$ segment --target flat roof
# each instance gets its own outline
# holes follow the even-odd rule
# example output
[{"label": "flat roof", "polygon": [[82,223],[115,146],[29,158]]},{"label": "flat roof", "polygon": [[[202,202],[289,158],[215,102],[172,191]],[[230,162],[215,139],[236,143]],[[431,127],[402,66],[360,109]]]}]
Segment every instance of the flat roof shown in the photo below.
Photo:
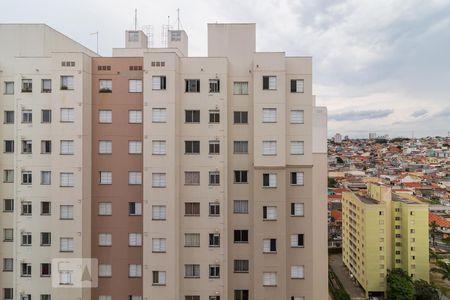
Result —
[{"label": "flat roof", "polygon": [[374,199],[363,195],[357,194],[355,192],[355,194],[360,201],[366,204],[380,204],[380,202]]}]

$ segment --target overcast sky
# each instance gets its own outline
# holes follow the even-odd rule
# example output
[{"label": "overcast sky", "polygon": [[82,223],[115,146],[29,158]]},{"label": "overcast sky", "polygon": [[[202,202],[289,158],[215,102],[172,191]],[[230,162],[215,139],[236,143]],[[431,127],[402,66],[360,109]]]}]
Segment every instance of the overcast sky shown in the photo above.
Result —
[{"label": "overcast sky", "polygon": [[89,34],[99,31],[100,55],[111,55],[111,47],[122,47],[124,43],[124,30],[134,28],[134,8],[138,8],[138,27],[153,26],[153,46],[160,46],[162,25],[167,23],[170,14],[170,24],[176,28],[176,9],[180,7],[181,25],[188,35],[190,56],[206,56],[207,22],[255,22],[257,26],[257,51],[286,51],[287,55],[313,56],[314,68],[314,92],[317,96],[317,104],[328,106],[329,118],[329,135],[339,132],[350,137],[366,137],[369,131],[394,136],[418,136],[437,135],[446,136],[450,128],[450,0],[277,0],[184,0],[176,1],[126,0],[78,0],[74,1],[26,0],[1,1],[0,22],[11,23],[45,23],[92,49],[96,48],[95,36]]}]

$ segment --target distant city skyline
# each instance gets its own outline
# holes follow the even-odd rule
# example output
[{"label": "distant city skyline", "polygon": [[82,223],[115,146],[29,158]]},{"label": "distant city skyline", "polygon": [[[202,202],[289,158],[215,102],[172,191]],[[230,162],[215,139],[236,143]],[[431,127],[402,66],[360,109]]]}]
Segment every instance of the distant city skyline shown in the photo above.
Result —
[{"label": "distant city skyline", "polygon": [[[110,49],[123,44],[123,30],[134,28],[134,8],[138,9],[138,28],[152,24],[154,46],[161,45],[161,25],[170,23],[176,29],[176,10],[180,7],[181,21],[180,26],[190,35],[190,52],[195,56],[206,56],[206,22],[255,22],[257,26],[257,51],[273,50],[286,51],[286,55],[313,56],[314,66],[314,92],[317,96],[317,105],[327,105],[329,113],[329,138],[338,132],[349,137],[366,137],[370,131],[393,136],[411,137],[413,129],[415,137],[432,136],[447,136],[450,122],[450,96],[448,92],[448,79],[450,75],[450,45],[444,37],[450,34],[450,2],[441,0],[425,2],[414,0],[351,1],[347,0],[336,1],[324,0],[311,2],[282,0],[278,1],[210,1],[206,2],[166,1],[159,3],[157,8],[150,2],[141,0],[119,1],[98,1],[58,2],[47,0],[37,2],[27,0],[19,2],[5,2],[0,13],[1,21],[7,23],[45,23],[75,39],[91,49],[96,49],[96,37],[91,33],[99,31],[99,53],[105,56],[111,55]],[[100,20],[99,12],[109,18]]]}]

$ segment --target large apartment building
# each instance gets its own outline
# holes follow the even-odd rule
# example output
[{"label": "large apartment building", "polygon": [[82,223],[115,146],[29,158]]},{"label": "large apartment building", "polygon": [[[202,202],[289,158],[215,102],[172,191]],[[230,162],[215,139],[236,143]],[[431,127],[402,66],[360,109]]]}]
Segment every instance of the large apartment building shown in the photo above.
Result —
[{"label": "large apartment building", "polygon": [[[3,299],[59,299],[138,300],[149,299],[172,300],[327,299],[326,108],[316,106],[312,90],[312,59],[308,57],[290,57],[281,52],[256,52],[255,24],[208,24],[208,57],[188,57],[188,36],[181,30],[169,31],[167,48],[148,48],[146,35],[141,31],[126,31],[124,48],[114,48],[112,57],[101,57],[45,25],[12,25],[0,25],[0,107],[3,117],[0,134],[3,145],[0,161],[2,176],[0,192],[3,209],[0,213],[1,240],[0,251],[3,267],[0,274],[0,286]],[[54,259],[72,260],[96,258],[87,277],[77,278],[78,274],[56,267]],[[98,285],[87,286],[76,283],[98,276]]]},{"label": "large apartment building", "polygon": [[370,183],[366,194],[350,192],[343,193],[342,210],[343,226],[343,262],[366,292],[367,296],[383,296],[386,289],[386,278],[388,270],[399,268],[405,270],[413,280],[420,279],[429,281],[428,224],[428,205],[421,202],[409,194],[399,193],[391,193],[390,187],[374,183]]}]

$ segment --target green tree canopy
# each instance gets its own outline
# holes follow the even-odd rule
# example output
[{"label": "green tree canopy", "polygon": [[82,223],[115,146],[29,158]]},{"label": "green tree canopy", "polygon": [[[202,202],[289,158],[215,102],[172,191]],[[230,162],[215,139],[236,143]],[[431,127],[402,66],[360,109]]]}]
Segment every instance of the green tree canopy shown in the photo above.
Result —
[{"label": "green tree canopy", "polygon": [[427,282],[427,281],[421,279],[415,281],[414,284],[415,300],[439,300],[439,295],[436,289]]},{"label": "green tree canopy", "polygon": [[410,279],[408,275],[404,270],[400,269],[395,269],[388,272],[387,279],[387,300],[409,300],[414,299],[414,289],[413,284]]}]

